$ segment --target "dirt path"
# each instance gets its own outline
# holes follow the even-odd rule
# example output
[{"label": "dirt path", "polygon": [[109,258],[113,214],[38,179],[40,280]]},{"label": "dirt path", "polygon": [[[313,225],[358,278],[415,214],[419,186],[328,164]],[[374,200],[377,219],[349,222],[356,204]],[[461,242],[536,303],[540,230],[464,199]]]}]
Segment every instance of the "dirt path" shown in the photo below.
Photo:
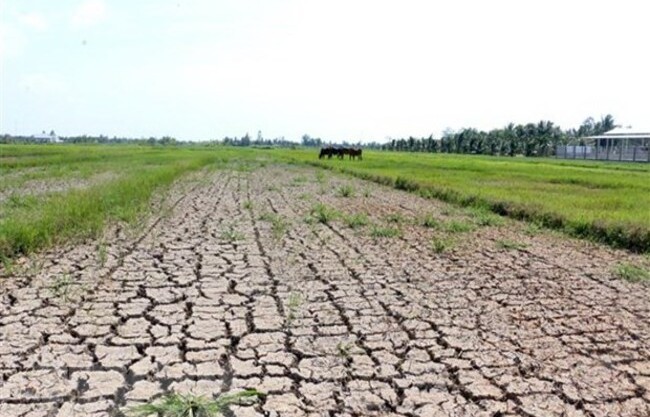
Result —
[{"label": "dirt path", "polygon": [[[154,219],[137,237],[117,235],[97,248],[84,244],[65,252],[44,255],[37,266],[0,281],[0,416],[119,416],[130,405],[172,391],[211,395],[253,387],[269,394],[255,405],[231,407],[233,416],[650,416],[650,290],[646,286],[624,282],[612,276],[611,268],[619,259],[635,259],[632,255],[554,236],[523,233],[525,226],[514,222],[457,233],[425,228],[412,220],[429,213],[442,223],[469,221],[466,215],[447,205],[348,178],[325,178],[315,170],[291,167],[265,167],[250,171],[218,171],[177,198],[171,214]],[[348,214],[367,212],[372,223],[401,230],[401,237],[372,237],[373,225],[349,228],[339,219],[328,224],[305,220],[317,201]],[[434,236],[452,247],[440,254],[429,247]],[[355,196],[342,198],[337,191],[344,183],[350,186]],[[508,249],[503,242],[515,242],[520,246]]]}]

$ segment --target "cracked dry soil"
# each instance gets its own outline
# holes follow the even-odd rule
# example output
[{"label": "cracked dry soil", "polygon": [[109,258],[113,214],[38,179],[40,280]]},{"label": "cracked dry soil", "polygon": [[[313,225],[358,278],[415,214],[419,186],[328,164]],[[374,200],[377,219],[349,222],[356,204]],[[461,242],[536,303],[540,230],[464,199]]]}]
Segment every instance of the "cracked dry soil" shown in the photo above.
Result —
[{"label": "cracked dry soil", "polygon": [[[94,242],[40,255],[36,266],[3,278],[0,284],[0,416],[122,416],[133,405],[171,391],[209,395],[255,388],[268,394],[254,405],[231,406],[230,416],[650,416],[650,292],[646,286],[619,281],[610,272],[614,262],[634,255],[552,235],[524,236],[523,225],[508,220],[503,226],[478,228],[459,237],[457,247],[440,255],[428,248],[434,232],[407,220],[431,212],[442,221],[456,214],[446,204],[328,173],[319,178],[314,169],[270,166],[248,172],[216,171],[184,190],[171,191],[172,207],[167,216],[154,216],[135,238],[118,231],[106,241],[101,257]],[[365,228],[349,229],[340,221],[307,224],[303,219],[318,200],[345,213],[367,212],[375,224],[398,212],[403,220],[401,237],[372,239]],[[505,238],[526,242],[525,250],[498,249],[494,243]],[[353,185],[356,195],[347,199],[336,195],[336,188],[343,183]],[[279,231],[259,217],[266,212],[285,220]],[[63,276],[67,277],[64,291],[52,285]]]}]

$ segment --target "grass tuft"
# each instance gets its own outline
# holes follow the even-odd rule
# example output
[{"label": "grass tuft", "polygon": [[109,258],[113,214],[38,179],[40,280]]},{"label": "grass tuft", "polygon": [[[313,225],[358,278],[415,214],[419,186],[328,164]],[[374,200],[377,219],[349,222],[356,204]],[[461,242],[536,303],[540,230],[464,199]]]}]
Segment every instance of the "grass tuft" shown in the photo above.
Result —
[{"label": "grass tuft", "polygon": [[221,394],[216,398],[212,399],[201,396],[185,395],[175,393],[169,394],[157,401],[132,407],[126,414],[135,417],[145,417],[154,415],[160,417],[212,417],[223,415],[228,406],[238,404],[256,401],[262,394],[256,390],[247,390],[233,394]]},{"label": "grass tuft", "polygon": [[497,248],[505,250],[522,250],[526,248],[527,246],[526,244],[506,239],[502,240],[498,240],[496,243]]},{"label": "grass tuft", "polygon": [[234,242],[239,241],[244,239],[246,237],[241,232],[237,231],[233,225],[229,225],[226,229],[222,231],[221,236],[222,239],[227,241],[230,242]]},{"label": "grass tuft", "polygon": [[368,225],[369,221],[368,216],[364,213],[355,213],[355,214],[344,216],[343,219],[346,225],[351,228],[354,229]]},{"label": "grass tuft", "polygon": [[430,214],[426,215],[420,219],[420,224],[425,227],[428,228],[435,228],[433,229],[440,227],[440,221]]},{"label": "grass tuft", "polygon": [[401,235],[401,231],[397,228],[393,227],[385,227],[373,225],[370,232],[370,236],[374,238],[390,238],[397,237]]},{"label": "grass tuft", "polygon": [[309,218],[310,218],[319,223],[328,224],[332,221],[340,216],[340,213],[334,209],[325,205],[320,202],[312,207],[309,213]]},{"label": "grass tuft", "polygon": [[354,195],[354,189],[351,185],[346,184],[338,188],[337,194],[341,197],[347,198],[349,197],[353,197]]},{"label": "grass tuft", "polygon": [[442,238],[433,238],[430,243],[430,247],[432,251],[438,254],[444,253],[453,247],[454,241],[450,239]]},{"label": "grass tuft", "polygon": [[635,282],[650,281],[650,272],[648,269],[629,263],[620,263],[614,268],[614,272],[618,277],[630,282]]}]

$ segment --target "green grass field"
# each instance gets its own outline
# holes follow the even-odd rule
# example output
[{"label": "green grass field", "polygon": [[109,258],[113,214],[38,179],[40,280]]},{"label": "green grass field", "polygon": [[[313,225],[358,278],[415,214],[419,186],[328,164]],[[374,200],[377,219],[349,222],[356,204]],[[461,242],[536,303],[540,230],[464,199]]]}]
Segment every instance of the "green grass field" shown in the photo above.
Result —
[{"label": "green grass field", "polygon": [[[73,239],[99,236],[108,221],[137,222],[155,193],[162,191],[183,174],[208,166],[220,166],[233,159],[254,155],[251,151],[222,148],[217,149],[204,147],[174,148],[139,146],[23,145],[1,145],[0,150],[0,176],[3,180],[0,186],[0,240],[0,259],[8,259]],[[47,192],[61,184],[81,184],[54,192]],[[33,192],[36,184],[44,192]],[[103,180],[83,182],[91,178],[99,178]]]},{"label": "green grass field", "polygon": [[[485,206],[496,212],[564,231],[572,235],[592,239],[642,252],[650,252],[650,165],[579,162],[542,159],[504,158],[435,154],[364,152],[364,161],[319,160],[315,149],[277,150],[200,146],[184,147],[47,145],[1,145],[0,154],[0,258],[8,259],[75,239],[98,236],[106,224],[116,220],[137,223],[155,194],[159,194],[182,175],[206,167],[218,168],[238,160],[266,159],[280,162],[305,163],[337,170],[398,188],[463,205]],[[80,182],[82,186],[58,189],[52,185]],[[29,192],[37,184],[45,192]]]},{"label": "green grass field", "polygon": [[650,165],[526,158],[511,158],[461,155],[372,152],[364,151],[364,161],[317,160],[317,151],[297,150],[290,155],[294,160],[341,171],[367,179],[463,205],[485,206],[498,213],[538,223],[547,227],[563,230],[571,235],[592,239],[613,245],[643,252],[650,252]]}]

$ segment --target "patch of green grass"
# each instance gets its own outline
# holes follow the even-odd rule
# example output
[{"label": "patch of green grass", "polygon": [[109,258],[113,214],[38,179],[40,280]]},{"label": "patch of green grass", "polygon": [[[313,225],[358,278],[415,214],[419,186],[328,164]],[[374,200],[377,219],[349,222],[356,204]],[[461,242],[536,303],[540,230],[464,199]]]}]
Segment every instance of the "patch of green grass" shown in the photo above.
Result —
[{"label": "patch of green grass", "polygon": [[504,239],[502,240],[498,240],[496,243],[496,247],[500,249],[507,250],[522,250],[528,247],[527,246],[527,245],[523,243],[514,241],[512,240]]},{"label": "patch of green grass", "polygon": [[369,220],[368,216],[364,213],[355,213],[355,214],[344,216],[343,220],[346,225],[351,228],[354,229],[365,226],[369,224]]},{"label": "patch of green grass", "polygon": [[385,217],[385,221],[389,223],[397,224],[401,224],[405,222],[405,217],[400,213],[391,213]]},{"label": "patch of green grass", "polygon": [[499,216],[492,212],[488,210],[480,208],[469,209],[468,213],[476,225],[484,227],[487,226],[500,226],[504,224],[504,220]]},{"label": "patch of green grass", "polygon": [[400,236],[401,232],[398,228],[394,227],[384,227],[376,225],[373,225],[370,231],[370,236],[374,238],[391,238]]},{"label": "patch of green grass", "polygon": [[371,197],[372,193],[372,192],[369,188],[365,188],[363,191],[363,197],[367,198]]},{"label": "patch of green grass", "polygon": [[221,239],[225,240],[232,243],[233,242],[241,241],[245,238],[244,234],[236,230],[236,228],[232,225],[228,225],[221,233]]},{"label": "patch of green grass", "polygon": [[419,224],[427,228],[431,228],[435,229],[440,227],[440,221],[432,215],[431,214],[427,214],[420,219]]},{"label": "patch of green grass", "polygon": [[199,146],[188,148],[125,145],[121,146],[85,145],[0,145],[4,160],[0,165],[0,177],[10,174],[14,179],[28,177],[37,169],[40,176],[47,180],[49,175],[75,183],[80,178],[87,178],[93,175],[104,174],[101,181],[58,191],[28,196],[18,195],[0,203],[0,258],[13,258],[66,242],[98,237],[107,225],[116,222],[125,222],[131,225],[142,224],[153,195],[163,195],[168,187],[184,174],[218,163],[222,163],[235,155],[253,155],[245,151],[234,151],[226,149],[216,153],[213,148]]},{"label": "patch of green grass", "polygon": [[354,342],[346,342],[348,343],[342,342],[342,341],[338,343],[336,347],[337,351],[337,355],[343,358],[350,358],[352,349],[356,346]]},{"label": "patch of green grass", "polygon": [[67,274],[56,277],[49,287],[52,296],[56,298],[60,298],[67,302],[71,296],[73,292],[73,287],[75,283],[71,276]]},{"label": "patch of green grass", "polygon": [[108,256],[107,252],[107,248],[105,242],[102,241],[98,243],[97,248],[97,255],[100,267],[104,267],[107,261]]},{"label": "patch of green grass", "polygon": [[278,215],[272,221],[272,226],[271,230],[272,230],[273,237],[277,240],[281,239],[286,233],[288,228],[288,223],[283,217]]},{"label": "patch of green grass", "polygon": [[228,406],[256,401],[262,394],[255,390],[246,390],[233,394],[222,394],[214,399],[200,396],[188,395],[184,395],[175,393],[169,394],[154,402],[135,406],[131,408],[127,411],[127,415],[135,417],[146,417],[150,416],[165,417],[212,417],[223,415]]},{"label": "patch of green grass", "polygon": [[299,309],[302,302],[302,298],[300,293],[296,292],[290,292],[289,296],[285,305],[286,308],[287,326],[291,326],[291,325],[296,318]]},{"label": "patch of green grass", "polygon": [[431,240],[430,245],[431,250],[436,253],[440,254],[446,252],[454,246],[455,242],[448,238],[444,238],[436,237]]},{"label": "patch of green grass", "polygon": [[470,222],[466,221],[455,220],[451,220],[451,221],[444,223],[443,228],[446,231],[450,233],[465,233],[474,230],[474,226]]},{"label": "patch of green grass", "polygon": [[20,195],[14,193],[9,196],[6,200],[5,204],[7,209],[32,208],[36,206],[38,202],[37,198],[35,196],[25,195]]},{"label": "patch of green grass", "polygon": [[309,213],[309,218],[310,218],[319,223],[328,224],[336,218],[340,217],[340,213],[334,209],[321,203],[318,203],[312,207]]},{"label": "patch of green grass", "polygon": [[243,204],[243,208],[247,210],[251,210],[253,209],[253,205],[252,201],[248,200],[246,200]]},{"label": "patch of green grass", "polygon": [[528,236],[536,236],[542,233],[543,227],[536,222],[532,222],[527,224],[524,230],[524,234]]},{"label": "patch of green grass", "polygon": [[560,230],[569,235],[590,239],[641,252],[650,252],[650,217],[647,213],[650,206],[650,164],[636,164],[594,161],[571,161],[546,158],[520,158],[446,154],[383,152],[368,151],[363,164],[350,164],[343,161],[329,161],[325,163],[315,160],[308,151],[291,153],[291,159],[349,174],[368,180],[443,200],[462,206],[485,207],[497,214],[527,221],[536,221],[546,228]]},{"label": "patch of green grass", "polygon": [[351,185],[345,184],[338,188],[337,193],[340,197],[344,197],[345,198],[354,196],[354,189]]},{"label": "patch of green grass", "polygon": [[309,181],[308,180],[307,177],[301,175],[299,176],[293,177],[292,182],[297,185],[300,185],[305,183]]},{"label": "patch of green grass", "polygon": [[614,268],[614,272],[618,277],[630,282],[646,282],[650,281],[650,271],[646,268],[629,263],[620,263]]}]

